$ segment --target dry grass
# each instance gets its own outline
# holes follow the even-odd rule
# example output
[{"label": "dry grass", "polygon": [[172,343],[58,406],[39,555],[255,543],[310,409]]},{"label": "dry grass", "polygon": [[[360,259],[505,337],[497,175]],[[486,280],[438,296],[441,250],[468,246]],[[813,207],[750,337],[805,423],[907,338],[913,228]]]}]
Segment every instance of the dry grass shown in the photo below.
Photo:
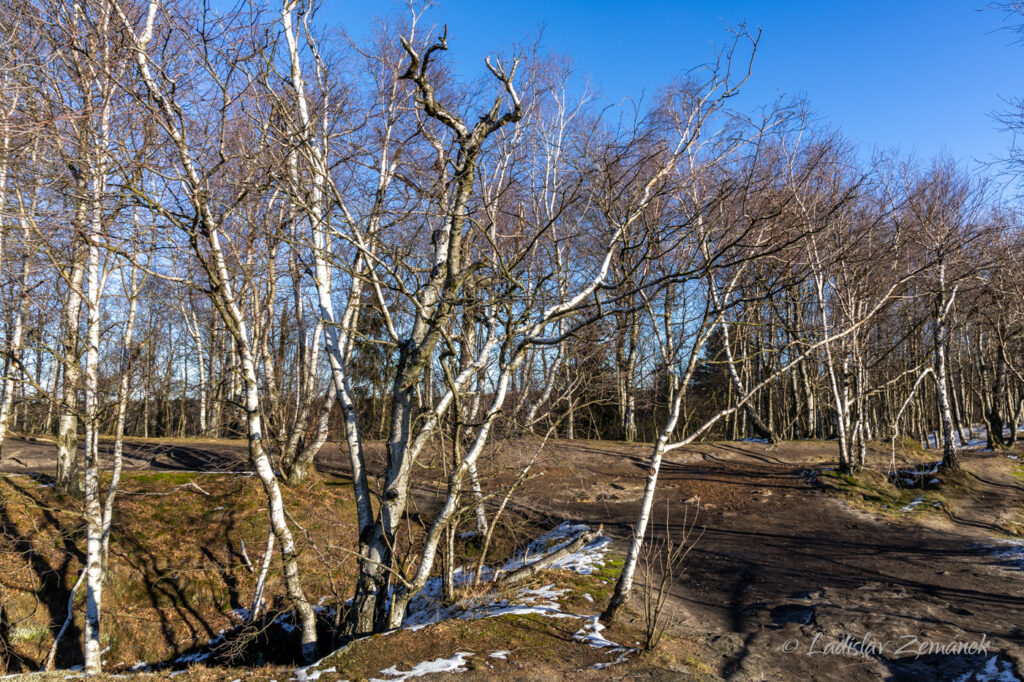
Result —
[{"label": "dry grass", "polygon": [[[254,477],[225,474],[126,472],[112,530],[110,566],[104,592],[104,645],[110,647],[104,658],[112,670],[141,661],[166,661],[204,643],[241,622],[233,610],[249,607],[255,579],[244,557],[257,566],[263,550],[268,526],[263,491]],[[56,494],[43,478],[11,476],[0,479],[0,588],[9,629],[33,635],[10,637],[9,666],[14,671],[36,669],[66,613],[67,594],[83,563],[84,541],[79,501]],[[355,528],[345,520],[353,516],[351,487],[316,477],[298,489],[284,489],[287,508],[292,514],[304,572],[304,586],[312,599],[333,598],[340,585],[349,586],[339,573],[351,570]],[[78,660],[79,621],[64,638],[58,666]],[[283,592],[277,571],[272,571],[266,593],[269,602],[281,604]],[[76,611],[85,596],[79,592]]]},{"label": "dry grass", "polygon": [[[124,472],[112,530],[110,565],[104,589],[103,643],[107,671],[124,671],[139,662],[168,663],[185,654],[208,651],[208,642],[227,630],[230,636],[203,665],[194,666],[187,679],[222,679],[225,669],[216,664],[256,665],[256,679],[277,677],[299,649],[279,627],[243,626],[237,611],[250,607],[256,577],[249,566],[259,567],[268,527],[264,493],[258,479],[244,474],[138,471]],[[4,606],[0,643],[0,673],[37,670],[65,616],[67,597],[84,561],[84,528],[81,518],[81,501],[56,493],[46,476],[11,475],[0,478],[0,597]],[[304,588],[311,601],[335,606],[351,596],[356,573],[357,534],[352,487],[346,479],[316,474],[298,488],[282,488],[300,555]],[[541,530],[519,516],[507,514],[488,555],[493,559],[509,555],[519,543],[534,538]],[[80,644],[85,590],[79,590],[75,603],[76,619],[62,641],[56,664],[61,669],[81,662]],[[288,609],[276,556],[265,594],[271,616]],[[476,539],[466,538],[457,542],[458,562],[471,565],[480,553]],[[409,531],[416,533],[415,517],[410,518]],[[330,642],[326,621],[320,633]]]}]

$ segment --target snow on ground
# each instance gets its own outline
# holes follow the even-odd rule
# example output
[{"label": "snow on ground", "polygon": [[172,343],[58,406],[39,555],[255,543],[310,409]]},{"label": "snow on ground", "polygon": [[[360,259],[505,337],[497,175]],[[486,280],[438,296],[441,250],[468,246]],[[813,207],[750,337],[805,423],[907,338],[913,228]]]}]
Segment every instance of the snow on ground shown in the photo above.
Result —
[{"label": "snow on ground", "polygon": [[400,682],[412,678],[431,674],[461,672],[465,670],[467,659],[475,654],[472,652],[458,652],[449,658],[442,658],[421,662],[408,671],[400,671],[396,665],[380,671],[380,674],[388,676],[386,680],[371,679],[371,682]]},{"label": "snow on ground", "polygon": [[[954,446],[960,449],[973,450],[979,450],[984,449],[987,445],[987,426],[983,424],[973,424],[966,434],[969,439],[965,442],[962,440],[959,433],[954,429],[953,440]],[[937,449],[942,447],[941,436],[938,431],[933,431],[927,434],[927,442],[924,444],[926,448],[933,448]],[[1004,427],[1003,432],[1004,439],[1011,437],[1011,427]],[[1018,426],[1018,434],[1024,434],[1024,425]],[[980,438],[975,434],[981,434]]]},{"label": "snow on ground", "polygon": [[[581,533],[590,530],[587,524],[576,524],[566,521],[531,543],[523,550],[518,552],[501,567],[502,571],[510,572],[519,568],[542,556],[558,549],[569,543]],[[552,564],[551,568],[570,570],[586,575],[596,572],[604,563],[604,557],[611,540],[603,535],[591,541],[577,552],[569,555]]]},{"label": "snow on ground", "polygon": [[989,554],[997,559],[995,564],[1011,570],[1019,570],[1024,571],[1024,541],[1018,540],[1005,540],[998,538],[993,538],[998,544],[991,546],[979,547],[983,552]]},{"label": "snow on ground", "polygon": [[616,643],[612,642],[604,637],[601,633],[605,628],[599,621],[599,616],[594,616],[589,618],[583,627],[573,635],[573,639],[587,644],[592,647],[598,648],[609,647],[619,647]]},{"label": "snow on ground", "polygon": [[570,591],[568,588],[562,589],[554,589],[553,583],[542,587],[533,589],[520,589],[517,595],[519,600],[526,604],[535,604],[539,600],[543,600],[539,605],[554,607],[558,607],[557,599]]},{"label": "snow on ground", "polygon": [[938,472],[941,464],[941,460],[936,461],[928,464],[921,464],[906,468],[899,469],[889,474],[890,479],[895,483],[902,486],[913,487],[923,486],[924,476],[933,476],[927,483],[931,484],[938,483],[940,480],[934,477]]},{"label": "snow on ground", "polygon": [[597,670],[601,670],[609,667],[613,665],[617,665],[627,661],[629,653],[636,651],[635,649],[631,649],[622,654],[617,658],[614,661],[594,664],[592,668]]},{"label": "snow on ground", "polygon": [[599,621],[599,616],[593,616],[588,619],[583,627],[573,635],[573,639],[587,644],[592,647],[599,648],[609,647],[611,654],[620,654],[614,661],[594,664],[593,668],[598,670],[625,662],[630,654],[636,653],[639,649],[623,647],[605,638],[601,633],[605,628]]},{"label": "snow on ground", "polygon": [[1021,682],[1019,678],[1014,674],[1012,663],[1006,660],[1002,660],[998,656],[994,656],[987,661],[983,669],[970,672],[957,679],[957,682],[966,682],[970,680],[978,682]]},{"label": "snow on ground", "polygon": [[[619,658],[611,663],[598,664],[601,668],[624,661],[635,649],[623,647],[603,637],[600,633],[604,628],[598,621],[598,617],[562,611],[559,599],[571,591],[567,588],[557,589],[551,584],[536,588],[521,588],[510,598],[499,598],[493,593],[488,593],[447,606],[442,603],[443,586],[440,578],[432,578],[418,595],[411,600],[404,620],[403,629],[416,630],[445,620],[456,619],[471,620],[508,615],[536,614],[547,617],[585,619],[584,627],[573,636],[577,641],[596,647],[611,647],[609,654],[620,653]],[[588,525],[565,522],[528,545],[525,549],[515,554],[496,571],[486,566],[481,575],[483,585],[496,575],[515,570],[546,554],[555,551],[590,529]],[[585,575],[593,574],[604,565],[610,539],[600,535],[579,550],[553,563],[550,568],[569,570]],[[422,662],[406,672],[393,667],[380,671],[389,682],[440,672],[461,672],[472,653],[459,652],[451,658]],[[293,679],[302,682],[315,679],[320,671],[319,662],[297,670]],[[457,586],[471,585],[475,577],[475,571],[461,567],[454,571],[454,579]],[[505,660],[511,651],[495,651],[489,657]],[[331,658],[344,649],[339,649],[323,659]]]},{"label": "snow on ground", "polygon": [[924,497],[917,497],[911,502],[907,505],[901,507],[900,511],[904,512],[908,512],[923,502],[924,502]]},{"label": "snow on ground", "polygon": [[296,679],[300,682],[312,682],[318,679],[321,675],[336,672],[336,667],[331,667],[327,668],[314,670],[302,669],[297,670],[295,679]]},{"label": "snow on ground", "polygon": [[[565,617],[560,611],[558,600],[567,590],[554,590],[552,584],[535,590],[521,589],[512,600],[498,599],[492,594],[484,594],[476,598],[447,606],[442,603],[443,587],[441,578],[432,578],[418,595],[411,600],[404,621],[404,628],[418,629],[437,622],[454,618],[473,619],[503,615],[532,613],[557,617]],[[514,555],[500,567],[499,572],[511,572],[569,543],[581,533],[590,530],[588,525],[565,522],[545,534]],[[552,569],[570,570],[585,575],[593,574],[603,566],[610,541],[607,537],[599,536],[576,552],[563,557],[551,565]],[[471,585],[475,577],[475,571],[460,567],[453,572],[456,586]],[[482,583],[492,579],[498,572],[486,566],[481,575]]]}]

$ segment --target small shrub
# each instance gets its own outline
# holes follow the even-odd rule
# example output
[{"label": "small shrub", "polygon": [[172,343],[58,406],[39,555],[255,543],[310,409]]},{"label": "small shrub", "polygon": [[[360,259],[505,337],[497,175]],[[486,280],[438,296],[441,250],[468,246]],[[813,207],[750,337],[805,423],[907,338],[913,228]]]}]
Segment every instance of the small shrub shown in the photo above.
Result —
[{"label": "small shrub", "polygon": [[696,526],[696,518],[690,523],[685,508],[681,527],[682,535],[678,542],[672,537],[669,503],[666,499],[666,508],[665,533],[663,538],[653,539],[644,545],[641,552],[641,574],[643,579],[642,600],[644,623],[644,638],[643,647],[645,651],[652,651],[658,646],[670,622],[666,617],[664,607],[673,584],[682,573],[687,556],[703,535],[705,528],[701,529],[698,536],[691,540]]}]

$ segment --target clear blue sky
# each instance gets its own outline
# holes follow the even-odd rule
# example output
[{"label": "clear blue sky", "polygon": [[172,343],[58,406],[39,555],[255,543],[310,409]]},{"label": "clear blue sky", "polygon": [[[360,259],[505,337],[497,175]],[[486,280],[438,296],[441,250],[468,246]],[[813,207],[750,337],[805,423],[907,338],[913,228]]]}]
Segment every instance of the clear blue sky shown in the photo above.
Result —
[{"label": "clear blue sky", "polygon": [[[542,26],[545,51],[572,56],[578,74],[588,76],[609,102],[652,92],[676,75],[713,57],[713,45],[723,45],[729,37],[724,28],[744,21],[764,31],[753,73],[742,100],[749,103],[768,103],[780,94],[805,96],[813,111],[869,154],[873,147],[896,148],[923,161],[943,151],[972,166],[1004,155],[1010,141],[989,115],[1004,106],[1000,97],[1024,96],[1024,46],[1014,44],[1003,13],[985,9],[988,0],[876,1],[651,1],[516,0],[512,1],[444,0],[427,14],[427,23],[449,25],[449,60],[459,74],[472,79],[483,72],[482,58],[518,42],[528,42]],[[344,29],[357,39],[368,31],[372,16],[404,11],[396,0],[324,0],[321,20]]]}]

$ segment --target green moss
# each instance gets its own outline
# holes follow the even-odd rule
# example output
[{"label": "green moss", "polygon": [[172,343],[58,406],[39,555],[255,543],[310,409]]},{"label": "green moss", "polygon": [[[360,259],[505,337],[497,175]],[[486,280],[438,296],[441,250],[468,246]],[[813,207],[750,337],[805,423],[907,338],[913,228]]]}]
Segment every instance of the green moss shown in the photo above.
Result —
[{"label": "green moss", "polygon": [[[825,483],[841,494],[860,506],[875,513],[902,517],[924,514],[937,509],[935,504],[944,505],[949,497],[963,493],[968,488],[964,477],[955,475],[943,475],[941,488],[915,488],[898,487],[891,483],[884,473],[865,469],[855,473],[848,474],[837,471],[825,472],[822,478]],[[921,502],[906,510],[917,498],[922,498]]]},{"label": "green moss", "polygon": [[138,483],[155,483],[173,485],[183,485],[195,479],[197,474],[190,472],[168,471],[170,472],[150,472],[130,473],[125,475],[125,479]]},{"label": "green moss", "polygon": [[603,564],[595,575],[601,579],[610,580],[617,580],[625,563],[625,558],[617,556],[607,556]]}]

